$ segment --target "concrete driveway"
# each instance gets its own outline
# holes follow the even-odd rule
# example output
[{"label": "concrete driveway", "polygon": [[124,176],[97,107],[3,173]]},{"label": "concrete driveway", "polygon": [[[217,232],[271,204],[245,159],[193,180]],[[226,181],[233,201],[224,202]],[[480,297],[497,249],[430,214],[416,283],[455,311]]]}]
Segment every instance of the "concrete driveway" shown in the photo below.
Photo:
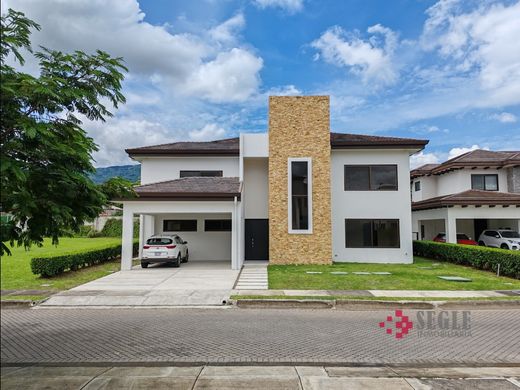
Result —
[{"label": "concrete driveway", "polygon": [[223,301],[228,299],[231,293],[239,272],[238,270],[231,270],[229,261],[194,261],[187,263],[182,263],[180,269],[165,265],[151,265],[148,269],[143,269],[138,266],[129,271],[120,271],[55,295],[41,305],[45,307],[58,306],[198,306],[222,305]]}]

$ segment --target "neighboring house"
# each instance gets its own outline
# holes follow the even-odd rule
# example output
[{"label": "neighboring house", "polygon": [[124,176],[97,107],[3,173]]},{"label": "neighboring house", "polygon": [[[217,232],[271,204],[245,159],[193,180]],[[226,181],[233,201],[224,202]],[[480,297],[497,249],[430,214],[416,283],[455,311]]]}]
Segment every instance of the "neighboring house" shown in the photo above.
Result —
[{"label": "neighboring house", "polygon": [[182,142],[128,149],[130,157],[141,163],[141,185],[135,188],[138,198],[123,200],[123,236],[122,269],[131,269],[133,215],[141,218],[141,241],[154,234],[177,233],[190,244],[190,260],[230,260],[233,269],[239,269],[244,260],[268,260],[273,264],[329,264],[333,261],[348,262],[412,263],[412,231],[409,190],[409,156],[423,149],[428,141],[412,139],[332,133],[329,126],[329,96],[308,96],[304,97],[270,97],[268,134],[242,134],[237,138],[206,142]]},{"label": "neighboring house", "polygon": [[475,150],[449,160],[441,164],[427,164],[411,171],[411,185],[413,228],[415,236],[420,239],[432,240],[438,232],[446,232],[447,242],[456,243],[456,233],[464,233],[477,240],[483,230],[504,228],[518,231],[520,227],[520,151],[510,151],[498,152],[483,150]]}]

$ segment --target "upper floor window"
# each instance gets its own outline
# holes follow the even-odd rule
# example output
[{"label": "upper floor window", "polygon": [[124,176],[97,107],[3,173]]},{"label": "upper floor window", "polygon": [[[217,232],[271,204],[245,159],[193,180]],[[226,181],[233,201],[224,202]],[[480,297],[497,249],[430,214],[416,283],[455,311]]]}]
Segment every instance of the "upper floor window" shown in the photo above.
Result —
[{"label": "upper floor window", "polygon": [[191,177],[222,177],[223,175],[223,171],[219,170],[181,170],[180,173],[180,178]]},{"label": "upper floor window", "polygon": [[416,181],[414,184],[414,189],[416,192],[421,190],[421,183],[420,181]]},{"label": "upper floor window", "polygon": [[471,185],[472,189],[480,190],[493,191],[498,191],[498,174],[471,174]]},{"label": "upper floor window", "polygon": [[289,158],[288,165],[288,193],[289,233],[312,233],[312,160],[309,158]]},{"label": "upper floor window", "polygon": [[197,232],[197,220],[163,220],[163,232]]},{"label": "upper floor window", "polygon": [[398,182],[397,165],[345,165],[344,170],[344,187],[345,191],[383,191],[387,190],[394,191],[398,190]]}]

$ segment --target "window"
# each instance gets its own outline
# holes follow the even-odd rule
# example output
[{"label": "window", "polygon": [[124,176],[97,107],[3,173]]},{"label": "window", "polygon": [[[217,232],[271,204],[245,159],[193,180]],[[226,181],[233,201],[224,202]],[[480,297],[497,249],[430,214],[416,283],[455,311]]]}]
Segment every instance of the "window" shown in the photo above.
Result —
[{"label": "window", "polygon": [[223,220],[205,220],[205,231],[209,232],[230,231],[231,231],[231,221],[230,219],[227,219]]},{"label": "window", "polygon": [[289,158],[288,172],[289,176],[288,187],[289,205],[288,209],[289,215],[289,233],[301,233],[305,234],[312,233],[312,171],[310,158]]},{"label": "window", "polygon": [[369,247],[378,248],[400,248],[399,223],[398,219],[383,220],[361,219],[345,219],[345,244],[347,248],[365,248]]},{"label": "window", "polygon": [[163,220],[163,232],[197,232],[197,220]]},{"label": "window", "polygon": [[159,237],[155,238],[151,238],[146,241],[146,244],[149,245],[167,245],[172,244],[173,241],[170,239],[168,238]]},{"label": "window", "polygon": [[495,237],[499,236],[498,232],[496,231],[488,231],[484,232],[485,236],[491,237]]},{"label": "window", "polygon": [[362,165],[345,165],[344,170],[344,187],[345,191],[383,191],[385,190],[394,191],[398,190],[397,173],[397,165],[372,165],[368,166]]},{"label": "window", "polygon": [[480,190],[493,191],[498,191],[498,175],[494,174],[475,174],[471,176],[471,183],[472,189]]},{"label": "window", "polygon": [[180,173],[180,178],[191,177],[222,177],[223,175],[223,171],[213,170],[199,170],[195,171],[181,170]]},{"label": "window", "polygon": [[416,181],[414,184],[414,189],[416,192],[421,190],[421,183],[420,181]]}]

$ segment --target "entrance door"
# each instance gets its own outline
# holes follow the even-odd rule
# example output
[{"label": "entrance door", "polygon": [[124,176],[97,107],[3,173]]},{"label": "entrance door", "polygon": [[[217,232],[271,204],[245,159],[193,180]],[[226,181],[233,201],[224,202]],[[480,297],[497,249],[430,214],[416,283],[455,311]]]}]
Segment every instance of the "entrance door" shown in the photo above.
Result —
[{"label": "entrance door", "polygon": [[479,237],[482,232],[488,228],[488,226],[487,219],[474,219],[474,227],[475,237],[473,237],[474,240],[478,240]]},{"label": "entrance door", "polygon": [[269,254],[269,230],[268,219],[245,219],[245,260],[268,260]]}]

